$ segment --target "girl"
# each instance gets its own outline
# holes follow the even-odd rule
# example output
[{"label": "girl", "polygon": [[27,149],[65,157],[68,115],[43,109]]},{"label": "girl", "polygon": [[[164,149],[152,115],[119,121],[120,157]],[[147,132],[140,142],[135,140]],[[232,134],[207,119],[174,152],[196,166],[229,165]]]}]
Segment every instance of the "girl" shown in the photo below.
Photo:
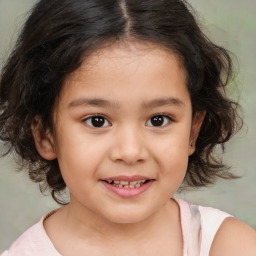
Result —
[{"label": "girl", "polygon": [[[41,0],[35,6],[20,35],[16,47],[2,71],[0,87],[0,138],[9,148],[8,153],[13,149],[20,157],[21,163],[27,167],[32,180],[48,186],[55,201],[65,205],[43,217],[39,222],[24,233],[3,255],[45,255],[57,256],[82,255],[203,255],[240,255],[251,256],[256,255],[256,234],[254,230],[238,220],[219,210],[197,206],[172,197],[179,188],[205,186],[214,182],[215,178],[235,178],[215,156],[213,150],[218,145],[224,146],[238,128],[237,104],[226,97],[225,88],[231,76],[232,68],[231,61],[227,51],[211,42],[200,30],[192,14],[191,8],[185,1],[177,0],[86,0]],[[70,202],[66,204],[60,198],[61,192],[67,187],[70,192]]]}]

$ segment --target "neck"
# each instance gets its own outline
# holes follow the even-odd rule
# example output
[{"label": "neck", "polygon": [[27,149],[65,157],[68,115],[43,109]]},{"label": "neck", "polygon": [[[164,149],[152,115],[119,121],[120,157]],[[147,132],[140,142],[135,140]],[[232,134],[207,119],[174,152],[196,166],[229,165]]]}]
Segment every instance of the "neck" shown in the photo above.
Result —
[{"label": "neck", "polygon": [[173,230],[173,226],[177,228],[180,224],[179,219],[179,210],[175,200],[170,200],[156,212],[141,221],[134,223],[117,223],[110,221],[103,217],[98,215],[86,208],[72,201],[71,198],[71,203],[62,209],[63,214],[67,227],[74,232],[80,237],[87,239],[90,238],[94,240],[111,241],[115,242],[126,241],[126,243],[130,240],[135,241],[139,241],[159,236],[164,231],[163,229]]}]

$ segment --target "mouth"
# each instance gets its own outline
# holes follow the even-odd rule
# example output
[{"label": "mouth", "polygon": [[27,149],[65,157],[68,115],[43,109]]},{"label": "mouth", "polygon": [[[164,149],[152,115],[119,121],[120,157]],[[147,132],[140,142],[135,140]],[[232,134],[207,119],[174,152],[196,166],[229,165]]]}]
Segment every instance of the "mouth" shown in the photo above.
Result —
[{"label": "mouth", "polygon": [[126,198],[135,197],[143,193],[149,189],[155,180],[147,177],[141,176],[135,175],[137,176],[120,176],[112,177],[101,180],[101,181],[105,186],[107,189],[119,196]]},{"label": "mouth", "polygon": [[120,188],[130,188],[132,189],[141,187],[141,186],[150,181],[151,180],[140,180],[132,181],[116,180],[104,180],[106,183],[107,181],[107,183]]}]

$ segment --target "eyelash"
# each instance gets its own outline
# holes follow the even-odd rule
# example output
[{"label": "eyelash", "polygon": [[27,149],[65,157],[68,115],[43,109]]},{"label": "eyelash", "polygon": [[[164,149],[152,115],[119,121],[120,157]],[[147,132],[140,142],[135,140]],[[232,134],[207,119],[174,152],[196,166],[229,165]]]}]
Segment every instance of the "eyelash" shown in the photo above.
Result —
[{"label": "eyelash", "polygon": [[[93,115],[89,116],[82,120],[82,122],[87,124],[89,126],[95,128],[102,128],[106,127],[111,126],[111,124],[108,120],[107,118],[102,115],[96,114],[97,115]],[[103,126],[98,126],[98,127],[93,125],[92,122],[93,121],[92,118],[95,118],[102,119],[103,123],[104,121]],[[109,123],[107,124],[109,125],[105,125],[105,122]],[[90,123],[90,124],[88,123],[89,121]]]},{"label": "eyelash", "polygon": [[[159,117],[163,118],[164,123],[165,121],[164,125],[158,125],[160,126],[156,125],[157,126],[152,125],[148,125],[148,126],[155,127],[163,127],[167,126],[170,122],[173,122],[173,120],[169,115],[165,114],[160,113],[162,114],[156,114],[151,117],[146,123],[147,124],[150,120],[152,124],[152,119],[155,118]],[[165,120],[168,119],[167,121]],[[158,121],[160,120],[155,120]]]},{"label": "eyelash", "polygon": [[[112,126],[108,119],[102,115],[96,114],[97,115],[93,115],[89,116],[82,120],[82,122],[93,128],[103,128],[107,127]],[[155,127],[163,127],[167,126],[170,122],[173,122],[173,120],[169,115],[161,113],[157,114],[156,114],[149,118],[146,123],[146,126]],[[100,121],[102,124],[102,126],[97,126],[94,124],[93,123],[93,118],[98,119],[97,121]],[[152,119],[155,118],[159,118],[154,120],[157,122],[164,122],[164,124],[156,125],[154,126],[152,123]],[[152,125],[148,125],[150,121]],[[106,123],[107,121],[107,125]],[[169,120],[166,120],[167,119]]]}]

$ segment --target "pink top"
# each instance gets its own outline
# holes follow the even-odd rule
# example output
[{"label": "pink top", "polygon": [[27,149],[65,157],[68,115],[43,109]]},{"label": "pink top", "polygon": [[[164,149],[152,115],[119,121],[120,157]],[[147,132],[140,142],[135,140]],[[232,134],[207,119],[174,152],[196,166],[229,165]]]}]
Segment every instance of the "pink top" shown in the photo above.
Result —
[{"label": "pink top", "polygon": [[[197,206],[175,198],[180,207],[181,224],[183,236],[183,256],[208,256],[213,239],[221,224],[226,217],[230,217],[230,215],[219,210],[208,207]],[[49,217],[50,213],[44,217],[36,224],[23,233],[12,245],[8,252],[6,251],[0,256],[61,256],[54,247],[45,230],[43,224],[45,218]]]},{"label": "pink top", "polygon": [[210,249],[215,236],[218,230],[225,218],[233,216],[214,208],[208,207],[197,206],[179,199],[175,199],[178,203],[180,207],[180,212],[182,229],[183,237],[183,256],[209,256]]}]

